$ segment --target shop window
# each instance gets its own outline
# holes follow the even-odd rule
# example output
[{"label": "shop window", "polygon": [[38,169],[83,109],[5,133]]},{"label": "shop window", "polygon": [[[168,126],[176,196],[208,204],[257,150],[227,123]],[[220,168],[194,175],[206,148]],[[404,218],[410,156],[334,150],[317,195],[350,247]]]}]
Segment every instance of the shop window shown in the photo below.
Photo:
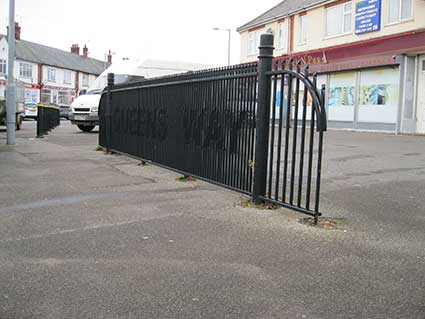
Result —
[{"label": "shop window", "polygon": [[307,15],[303,15],[299,16],[299,44],[305,44],[307,41]]},{"label": "shop window", "polygon": [[249,31],[248,46],[248,55],[253,55],[258,53],[258,48],[260,44],[260,41],[261,35],[266,33],[266,30],[264,29],[260,29],[262,30],[258,30],[250,32]]},{"label": "shop window", "polygon": [[7,73],[6,60],[2,59],[0,59],[0,74],[5,75]]},{"label": "shop window", "polygon": [[61,104],[66,105],[70,105],[70,93],[66,91],[59,91],[58,96],[58,103]]},{"label": "shop window", "polygon": [[20,62],[19,65],[19,73],[20,77],[27,78],[32,78],[32,65],[28,63]]},{"label": "shop window", "polygon": [[380,69],[364,71],[360,72],[359,105],[359,122],[396,123],[398,106],[399,90],[399,71],[397,68],[389,69]]},{"label": "shop window", "polygon": [[54,68],[49,67],[48,70],[48,81],[52,82],[56,82],[56,69]]},{"label": "shop window", "polygon": [[58,102],[58,91],[54,90],[53,92],[52,90],[52,103],[57,104]]},{"label": "shop window", "polygon": [[88,87],[89,85],[89,78],[88,74],[83,74],[82,77],[82,86],[84,87]]},{"label": "shop window", "polygon": [[346,72],[344,73],[330,74],[330,80],[328,96],[328,106],[329,120],[342,121],[346,121],[350,122],[354,121],[355,107],[356,83],[356,72]]},{"label": "shop window", "polygon": [[286,21],[285,21],[278,24],[278,49],[282,50],[286,50],[287,49],[288,37],[288,25]]},{"label": "shop window", "polygon": [[394,23],[396,23],[400,22],[404,20],[408,20],[412,18],[412,0],[389,0],[388,15],[388,22],[389,24]]},{"label": "shop window", "polygon": [[43,89],[41,93],[41,103],[50,103],[51,101],[51,90],[45,89]]},{"label": "shop window", "polygon": [[65,70],[64,73],[64,83],[67,84],[71,84],[71,79],[72,75],[71,71]]},{"label": "shop window", "polygon": [[350,33],[352,30],[352,2],[348,2],[340,5],[330,7],[325,10],[325,36],[330,37]]}]

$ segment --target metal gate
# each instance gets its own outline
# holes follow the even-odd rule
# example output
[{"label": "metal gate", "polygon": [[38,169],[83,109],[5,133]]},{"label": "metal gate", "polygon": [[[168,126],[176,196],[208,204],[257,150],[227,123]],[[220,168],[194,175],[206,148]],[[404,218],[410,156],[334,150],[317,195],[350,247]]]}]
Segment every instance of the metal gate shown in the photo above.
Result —
[{"label": "metal gate", "polygon": [[[302,71],[300,62],[296,62],[292,59],[272,62],[273,52],[273,36],[265,35],[262,39],[260,50],[259,81],[259,90],[264,91],[259,97],[258,128],[259,140],[257,144],[256,159],[258,175],[254,183],[258,185],[258,189],[254,189],[254,199],[268,201],[313,216],[316,222],[320,215],[319,208],[321,173],[323,146],[323,134],[327,128],[325,101],[325,87],[317,89],[317,75],[309,75],[309,66],[304,66]],[[271,117],[271,126],[267,125]]]},{"label": "metal gate", "polygon": [[[316,220],[319,215],[320,180],[323,134],[326,129],[326,115],[324,105],[324,90],[316,89],[316,77],[308,75],[308,66],[302,74],[299,63],[293,70],[293,62],[272,64],[273,54],[273,35],[267,34],[261,37],[259,62],[158,78],[125,85],[113,85],[113,74],[108,74],[108,87],[102,96],[99,110],[100,122],[99,144],[108,150],[132,156],[181,173],[199,178],[252,196],[256,202],[269,201],[314,216]],[[309,204],[314,193],[314,205]]]}]

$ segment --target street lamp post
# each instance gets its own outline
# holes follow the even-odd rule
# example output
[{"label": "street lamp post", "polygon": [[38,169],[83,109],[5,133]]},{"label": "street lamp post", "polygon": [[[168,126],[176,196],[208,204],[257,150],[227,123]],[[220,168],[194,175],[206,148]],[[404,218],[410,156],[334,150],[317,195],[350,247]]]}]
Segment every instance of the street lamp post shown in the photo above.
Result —
[{"label": "street lamp post", "polygon": [[15,51],[15,0],[9,0],[9,17],[8,50],[8,71],[6,99],[7,133],[7,144],[11,145],[15,145],[16,110],[15,99],[15,86],[14,81],[13,70]]},{"label": "street lamp post", "polygon": [[225,29],[216,27],[212,29],[215,31],[227,31],[228,33],[228,65],[230,65],[231,55],[231,29]]}]

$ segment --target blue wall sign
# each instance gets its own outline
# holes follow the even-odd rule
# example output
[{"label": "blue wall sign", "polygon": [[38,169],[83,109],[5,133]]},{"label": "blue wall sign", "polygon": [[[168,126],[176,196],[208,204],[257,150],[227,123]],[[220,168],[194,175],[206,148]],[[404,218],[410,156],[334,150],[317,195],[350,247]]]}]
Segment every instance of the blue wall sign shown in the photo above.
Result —
[{"label": "blue wall sign", "polygon": [[379,31],[381,27],[381,0],[365,0],[360,2],[356,3],[355,28],[355,33],[356,35],[372,32]]}]

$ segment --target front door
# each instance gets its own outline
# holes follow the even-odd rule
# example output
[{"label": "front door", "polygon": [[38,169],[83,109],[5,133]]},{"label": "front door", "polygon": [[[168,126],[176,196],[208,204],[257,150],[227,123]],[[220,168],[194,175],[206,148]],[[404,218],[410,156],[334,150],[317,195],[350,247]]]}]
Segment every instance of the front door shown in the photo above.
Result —
[{"label": "front door", "polygon": [[422,133],[425,134],[425,55],[424,55],[420,57],[419,69],[418,86],[418,95],[417,107],[418,133]]}]

